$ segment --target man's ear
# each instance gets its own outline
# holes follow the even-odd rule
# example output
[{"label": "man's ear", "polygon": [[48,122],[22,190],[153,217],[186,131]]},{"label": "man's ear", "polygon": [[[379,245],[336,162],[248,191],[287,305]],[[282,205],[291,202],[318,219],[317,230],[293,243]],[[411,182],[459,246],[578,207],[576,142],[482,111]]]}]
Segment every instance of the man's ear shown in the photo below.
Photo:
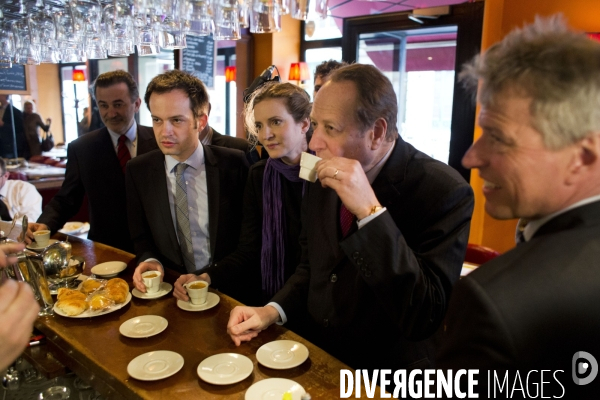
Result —
[{"label": "man's ear", "polygon": [[371,149],[374,150],[378,149],[386,138],[387,128],[387,121],[383,118],[378,118],[375,122],[373,126],[371,141]]},{"label": "man's ear", "polygon": [[137,100],[136,100],[134,104],[135,104],[135,113],[137,113],[138,112],[141,105],[141,102],[142,100],[139,96]]},{"label": "man's ear", "polygon": [[208,118],[207,114],[203,113],[197,118],[198,132],[200,132],[207,126],[208,122]]},{"label": "man's ear", "polygon": [[569,165],[569,181],[574,182],[578,180],[578,178],[586,178],[585,172],[593,168],[598,168],[598,164],[600,161],[600,132],[591,135],[579,141],[575,146],[574,155],[570,164]]}]

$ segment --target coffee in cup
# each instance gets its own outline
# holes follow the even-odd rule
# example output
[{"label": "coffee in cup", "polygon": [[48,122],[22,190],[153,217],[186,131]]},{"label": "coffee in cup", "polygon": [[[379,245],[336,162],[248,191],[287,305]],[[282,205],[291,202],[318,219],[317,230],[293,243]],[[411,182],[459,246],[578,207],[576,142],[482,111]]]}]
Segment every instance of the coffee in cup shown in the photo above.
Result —
[{"label": "coffee in cup", "polygon": [[202,281],[196,281],[185,284],[186,289],[191,302],[194,305],[201,305],[206,303],[208,292],[208,286],[209,286],[208,282]]},{"label": "coffee in cup", "polygon": [[142,274],[142,278],[143,282],[146,287],[146,293],[155,293],[159,291],[161,280],[160,281],[161,274],[159,271],[147,271]]},{"label": "coffee in cup", "polygon": [[316,181],[317,177],[316,163],[322,159],[316,156],[309,153],[303,152],[301,155],[299,177],[306,180],[314,183]]},{"label": "coffee in cup", "polygon": [[40,231],[33,232],[34,238],[35,241],[39,248],[40,247],[44,247],[48,246],[51,232],[48,230],[38,230]]}]

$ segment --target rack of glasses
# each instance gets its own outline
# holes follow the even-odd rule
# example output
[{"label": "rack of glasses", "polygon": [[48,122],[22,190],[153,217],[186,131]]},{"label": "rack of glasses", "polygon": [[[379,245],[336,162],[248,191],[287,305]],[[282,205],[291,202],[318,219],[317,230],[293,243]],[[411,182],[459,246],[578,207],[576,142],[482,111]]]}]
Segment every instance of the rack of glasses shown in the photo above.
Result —
[{"label": "rack of glasses", "polygon": [[180,49],[186,47],[186,35],[199,36],[212,35],[215,40],[236,40],[241,38],[241,28],[250,28],[251,33],[273,33],[281,30],[281,16],[287,14],[296,19],[306,20],[311,13],[317,13],[324,19],[327,15],[327,0],[7,0],[0,7],[0,67],[9,68],[14,64],[35,65],[42,63],[83,62],[87,59],[103,59],[109,56],[122,57],[134,53],[136,47],[140,56],[157,55],[161,49]]}]

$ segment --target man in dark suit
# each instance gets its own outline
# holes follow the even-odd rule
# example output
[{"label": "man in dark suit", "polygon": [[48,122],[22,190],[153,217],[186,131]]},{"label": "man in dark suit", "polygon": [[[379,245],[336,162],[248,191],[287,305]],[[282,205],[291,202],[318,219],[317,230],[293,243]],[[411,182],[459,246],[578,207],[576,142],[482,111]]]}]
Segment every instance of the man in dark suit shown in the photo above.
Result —
[{"label": "man in dark suit", "polygon": [[54,232],[61,228],[67,220],[78,212],[86,194],[89,202],[90,222],[89,239],[131,252],[133,248],[127,222],[125,182],[124,168],[127,160],[158,148],[151,128],[137,125],[134,117],[141,103],[136,82],[129,73],[120,70],[101,74],[94,83],[93,91],[102,119],[106,127],[87,134],[71,142],[68,148],[65,179],[60,190],[43,211],[36,224],[30,224],[31,231],[49,229]]},{"label": "man in dark suit", "polygon": [[[252,164],[260,160],[269,157],[266,151],[259,152],[256,146],[251,144],[246,140],[241,138],[225,135],[222,134],[215,130],[208,124],[200,133],[199,137],[202,144],[223,147],[240,150],[244,152],[249,163]],[[211,109],[211,105],[209,102],[207,114],[209,117]]]},{"label": "man in dark suit", "polygon": [[303,248],[303,260],[295,272],[267,306],[259,308],[239,307],[232,311],[227,330],[237,345],[253,337],[274,322],[307,318],[305,333],[311,341],[354,368],[430,368],[435,350],[427,338],[437,330],[444,315],[452,286],[458,280],[465,253],[473,204],[472,190],[456,171],[418,151],[399,137],[396,125],[397,106],[395,93],[389,80],[373,66],[356,64],[335,70],[317,94],[311,115],[314,132],[309,146],[322,160],[317,165],[319,182],[308,186],[303,200],[301,244]]},{"label": "man in dark suit", "polygon": [[[598,99],[600,95],[600,43],[590,40],[583,34],[570,31],[559,17],[539,19],[533,24],[512,32],[469,65],[461,75],[476,90],[478,81],[481,107],[479,122],[484,131],[462,159],[466,168],[477,168],[484,183],[485,209],[492,217],[500,219],[519,218],[528,221],[515,248],[480,267],[456,285],[447,315],[447,337],[440,358],[441,368],[480,368],[480,393],[490,393],[484,388],[488,383],[497,394],[494,398],[509,397],[518,373],[528,394],[544,381],[543,398],[597,399],[600,392],[600,379],[596,377],[600,355],[600,122],[598,116]],[[502,391],[489,380],[486,370],[493,370],[502,380],[508,375],[508,389]]]},{"label": "man in dark suit", "polygon": [[[246,154],[251,148],[250,144],[247,140],[240,138],[221,134],[215,130],[208,124],[202,130],[199,135],[199,139],[203,145],[210,145],[235,149],[242,151]],[[211,105],[209,102],[206,113],[209,118],[211,110]]]},{"label": "man in dark suit", "polygon": [[149,83],[145,99],[152,116],[154,132],[160,150],[153,151],[131,162],[127,170],[127,188],[129,223],[139,264],[133,278],[136,288],[142,292],[146,291],[140,274],[149,270],[162,271],[164,267],[183,273],[199,273],[212,262],[219,260],[236,249],[240,231],[243,193],[248,169],[245,157],[241,151],[213,146],[203,146],[199,139],[199,133],[209,122],[205,111],[208,103],[208,95],[202,82],[197,78],[183,71],[173,70],[157,76]]},{"label": "man in dark suit", "polygon": [[[6,158],[24,157],[28,159],[30,155],[29,147],[25,135],[23,121],[23,115],[21,111],[13,106],[8,99],[9,95],[0,95],[0,145],[1,157]],[[14,137],[16,140],[17,150],[15,153],[13,135],[13,119],[14,121]]]}]

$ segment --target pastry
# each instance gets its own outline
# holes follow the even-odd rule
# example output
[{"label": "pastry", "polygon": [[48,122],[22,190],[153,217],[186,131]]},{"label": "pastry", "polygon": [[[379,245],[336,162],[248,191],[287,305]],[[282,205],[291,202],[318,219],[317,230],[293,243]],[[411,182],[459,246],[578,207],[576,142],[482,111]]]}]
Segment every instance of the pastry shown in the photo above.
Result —
[{"label": "pastry", "polygon": [[129,293],[128,290],[124,290],[122,286],[120,285],[114,285],[110,286],[107,286],[105,290],[105,296],[112,300],[117,304],[123,303],[126,301],[128,293]]},{"label": "pastry", "polygon": [[56,304],[56,307],[62,311],[65,314],[69,316],[74,316],[78,315],[82,313],[87,309],[88,305],[85,299],[68,298],[63,300],[59,300]]},{"label": "pastry", "polygon": [[103,286],[104,281],[91,278],[90,278],[82,282],[81,291],[86,294],[89,294],[99,289]]},{"label": "pastry", "polygon": [[83,300],[85,301],[87,296],[83,293],[77,290],[70,289],[66,288],[59,288],[57,294],[57,299],[60,300],[64,300],[73,298],[74,299],[78,299]]},{"label": "pastry", "polygon": [[129,292],[129,285],[123,279],[119,278],[114,278],[109,280],[106,284],[106,288],[117,286],[117,287],[121,287],[125,292]]},{"label": "pastry", "polygon": [[114,305],[114,301],[110,299],[103,293],[96,293],[90,298],[89,303],[89,305],[92,310],[97,311],[103,310],[107,309],[113,305]]}]

